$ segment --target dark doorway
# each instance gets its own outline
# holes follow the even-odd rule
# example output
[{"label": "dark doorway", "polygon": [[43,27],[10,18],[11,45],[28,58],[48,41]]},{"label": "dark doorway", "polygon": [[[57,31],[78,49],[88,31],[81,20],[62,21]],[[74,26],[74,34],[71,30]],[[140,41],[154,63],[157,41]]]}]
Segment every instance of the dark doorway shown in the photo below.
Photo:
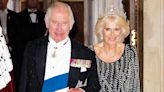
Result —
[{"label": "dark doorway", "polygon": [[83,1],[63,1],[66,3],[70,5],[74,15],[75,22],[71,31],[69,35],[70,37],[81,42],[82,43],[84,43],[84,5]]}]

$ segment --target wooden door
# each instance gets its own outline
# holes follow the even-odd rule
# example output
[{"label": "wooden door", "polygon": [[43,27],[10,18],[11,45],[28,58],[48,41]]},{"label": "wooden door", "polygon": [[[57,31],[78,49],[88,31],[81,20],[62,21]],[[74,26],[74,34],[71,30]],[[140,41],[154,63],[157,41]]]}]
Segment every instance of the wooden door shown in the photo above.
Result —
[{"label": "wooden door", "polygon": [[85,2],[81,1],[76,0],[78,1],[74,0],[58,0],[64,2],[71,6],[72,11],[73,11],[75,22],[71,31],[69,35],[70,37],[82,43],[84,43],[84,3]]},{"label": "wooden door", "polygon": [[78,1],[74,2],[65,2],[68,3],[70,5],[74,14],[74,16],[75,22],[73,27],[70,33],[70,37],[75,39],[81,42],[82,43],[84,43],[84,3],[80,1],[76,2]]}]

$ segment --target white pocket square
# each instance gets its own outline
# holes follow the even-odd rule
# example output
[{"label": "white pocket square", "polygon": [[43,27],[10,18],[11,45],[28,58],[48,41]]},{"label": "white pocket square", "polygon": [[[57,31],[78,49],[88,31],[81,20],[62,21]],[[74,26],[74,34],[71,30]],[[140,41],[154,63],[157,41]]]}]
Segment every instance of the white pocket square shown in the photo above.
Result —
[{"label": "white pocket square", "polygon": [[87,68],[83,67],[81,67],[80,72],[84,72],[87,71]]}]

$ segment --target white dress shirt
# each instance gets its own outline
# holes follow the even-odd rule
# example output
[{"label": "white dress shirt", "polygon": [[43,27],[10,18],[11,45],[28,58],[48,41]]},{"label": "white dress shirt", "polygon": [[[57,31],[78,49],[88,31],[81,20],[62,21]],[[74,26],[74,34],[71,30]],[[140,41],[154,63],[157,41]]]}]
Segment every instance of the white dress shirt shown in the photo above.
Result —
[{"label": "white dress shirt", "polygon": [[[32,13],[30,14],[31,22],[33,23],[37,23],[38,22],[37,15],[38,14]],[[38,10],[34,10],[28,9],[28,12],[36,12]]]},{"label": "white dress shirt", "polygon": [[[62,41],[57,43],[50,37],[49,36],[49,41],[47,51],[46,67],[46,70],[44,80],[46,80],[53,77],[61,74],[68,73],[69,71],[70,66],[71,52],[71,42],[69,38],[68,37]],[[54,55],[55,53],[55,57]]]}]

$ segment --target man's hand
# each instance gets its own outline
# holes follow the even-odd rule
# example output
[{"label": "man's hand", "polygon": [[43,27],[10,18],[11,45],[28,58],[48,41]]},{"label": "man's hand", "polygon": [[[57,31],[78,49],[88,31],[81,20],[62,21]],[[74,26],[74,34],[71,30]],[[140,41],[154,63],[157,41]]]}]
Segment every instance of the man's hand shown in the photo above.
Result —
[{"label": "man's hand", "polygon": [[71,88],[66,92],[85,92],[83,89],[79,88]]}]

